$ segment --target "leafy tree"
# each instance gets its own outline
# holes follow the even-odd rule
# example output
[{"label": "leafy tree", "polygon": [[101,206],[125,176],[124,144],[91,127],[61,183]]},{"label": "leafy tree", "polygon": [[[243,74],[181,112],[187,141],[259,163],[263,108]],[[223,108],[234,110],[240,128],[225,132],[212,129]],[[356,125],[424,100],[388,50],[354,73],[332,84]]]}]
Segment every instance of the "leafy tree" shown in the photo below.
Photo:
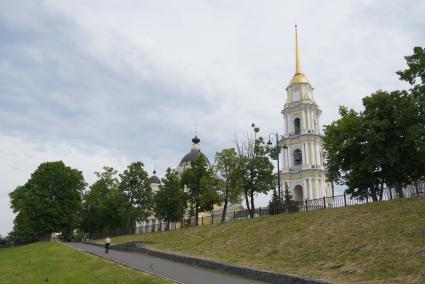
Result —
[{"label": "leafy tree", "polygon": [[[402,79],[414,84],[410,91],[395,91],[391,92],[379,91],[363,99],[364,111],[359,113],[344,107],[340,107],[341,118],[325,127],[325,152],[327,160],[328,177],[340,184],[348,185],[347,193],[364,198],[370,195],[374,201],[382,198],[384,184],[395,188],[399,196],[403,196],[402,186],[424,178],[425,166],[425,91],[423,77],[425,66],[424,50],[420,48],[414,48],[415,54],[406,58],[408,62],[409,69],[397,72]],[[419,79],[423,82],[415,84]]]},{"label": "leafy tree", "polygon": [[14,231],[12,235],[19,241],[31,240],[55,232],[60,232],[65,236],[70,234],[78,226],[78,219],[81,209],[81,199],[82,193],[86,185],[81,171],[68,167],[61,161],[55,162],[47,162],[40,164],[29,180],[22,186],[18,186],[14,191],[9,194],[13,211],[17,213],[14,223]]},{"label": "leafy tree", "polygon": [[168,229],[170,229],[171,222],[176,222],[180,220],[183,216],[186,204],[186,196],[184,192],[180,187],[180,180],[177,172],[168,168],[160,186],[159,185],[159,190],[154,196],[154,211],[156,217],[167,222]]},{"label": "leafy tree", "polygon": [[240,178],[238,168],[238,159],[237,154],[234,148],[229,148],[216,153],[215,165],[215,169],[218,177],[217,186],[219,195],[220,203],[223,204],[222,220],[220,220],[224,223],[228,205],[230,203],[236,203],[240,202],[242,191],[240,184]]},{"label": "leafy tree", "polygon": [[247,135],[246,141],[236,142],[236,144],[238,151],[238,168],[240,179],[240,184],[243,189],[247,208],[251,218],[254,218],[255,214],[255,210],[254,197],[259,193],[265,193],[271,191],[275,186],[275,179],[273,173],[273,166],[269,158],[269,149],[267,148],[263,137],[259,136],[260,129],[253,123],[251,126],[253,131],[251,135]]},{"label": "leafy tree", "polygon": [[153,195],[148,175],[144,168],[144,164],[140,162],[134,162],[127,167],[122,174],[119,175],[121,179],[120,186],[121,191],[125,193],[129,202],[127,214],[129,224],[130,232],[133,233],[135,228],[136,222],[147,220],[152,212],[153,204]]},{"label": "leafy tree", "polygon": [[283,205],[281,201],[280,202],[278,194],[275,188],[273,191],[272,197],[268,205],[268,211],[270,215],[272,215],[279,214],[283,209]]},{"label": "leafy tree", "polygon": [[216,182],[213,171],[209,168],[205,159],[201,154],[197,159],[191,162],[191,167],[183,172],[181,180],[181,186],[184,190],[185,187],[188,188],[188,199],[190,206],[194,208],[195,221],[195,225],[198,225],[198,220],[199,212],[212,210],[214,205],[219,201],[215,186],[210,186]]},{"label": "leafy tree", "polygon": [[290,212],[290,213],[294,212],[298,212],[299,210],[298,202],[294,200],[293,199],[292,195],[289,190],[287,183],[285,183],[285,190],[284,195],[283,208],[285,212]]},{"label": "leafy tree", "polygon": [[119,187],[119,181],[117,177],[117,171],[111,167],[104,167],[102,172],[96,172],[98,179],[94,184],[90,186],[90,190],[84,194],[83,211],[83,216],[81,224],[81,228],[86,232],[93,233],[108,233],[113,231],[122,230],[128,226],[128,209],[130,205],[125,194]]},{"label": "leafy tree", "polygon": [[379,167],[376,163],[375,152],[371,154],[366,150],[370,148],[367,142],[364,127],[364,121],[361,115],[353,110],[349,110],[344,107],[340,107],[340,112],[341,118],[325,127],[325,135],[324,139],[325,145],[325,153],[327,161],[327,172],[329,179],[334,181],[339,184],[343,184],[347,185],[347,193],[363,198],[366,198],[369,194],[369,187],[378,188],[382,181],[382,174],[380,174]]}]

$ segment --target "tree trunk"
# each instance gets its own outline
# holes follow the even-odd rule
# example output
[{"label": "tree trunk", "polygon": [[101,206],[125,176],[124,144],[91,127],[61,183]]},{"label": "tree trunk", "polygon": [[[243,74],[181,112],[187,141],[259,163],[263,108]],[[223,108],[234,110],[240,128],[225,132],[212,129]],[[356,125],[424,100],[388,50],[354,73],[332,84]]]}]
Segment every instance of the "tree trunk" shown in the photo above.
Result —
[{"label": "tree trunk", "polygon": [[399,198],[403,198],[404,196],[402,185],[399,183],[397,183],[396,188],[397,194]]},{"label": "tree trunk", "polygon": [[377,202],[378,200],[377,193],[377,189],[375,186],[371,188],[371,195],[373,202]]},{"label": "tree trunk", "polygon": [[198,216],[199,212],[197,211],[199,211],[199,207],[197,203],[195,206],[195,226],[198,226]]},{"label": "tree trunk", "polygon": [[250,192],[251,206],[250,217],[253,218],[255,217],[255,213],[254,198],[254,192],[251,188]]},{"label": "tree trunk", "polygon": [[244,189],[245,198],[247,209],[249,213],[250,215],[251,213],[248,197],[248,193],[246,189]]},{"label": "tree trunk", "polygon": [[226,222],[225,221],[225,219],[227,211],[228,201],[227,192],[226,190],[225,199],[222,215],[221,220],[222,223]]},{"label": "tree trunk", "polygon": [[169,232],[171,228],[171,221],[168,220],[167,223],[167,228]]}]

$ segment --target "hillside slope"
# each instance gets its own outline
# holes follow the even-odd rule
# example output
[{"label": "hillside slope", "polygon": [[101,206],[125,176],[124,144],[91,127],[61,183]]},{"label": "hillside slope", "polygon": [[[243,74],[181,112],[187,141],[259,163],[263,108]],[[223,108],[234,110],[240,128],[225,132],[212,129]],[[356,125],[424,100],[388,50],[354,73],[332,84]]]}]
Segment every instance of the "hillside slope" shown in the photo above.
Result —
[{"label": "hillside slope", "polygon": [[425,283],[425,197],[401,200],[293,214],[284,214],[222,224],[191,228],[175,231],[117,237],[112,240],[116,243],[138,240],[144,242],[148,247],[248,266],[265,270],[306,276],[341,283],[365,282],[372,283]]}]

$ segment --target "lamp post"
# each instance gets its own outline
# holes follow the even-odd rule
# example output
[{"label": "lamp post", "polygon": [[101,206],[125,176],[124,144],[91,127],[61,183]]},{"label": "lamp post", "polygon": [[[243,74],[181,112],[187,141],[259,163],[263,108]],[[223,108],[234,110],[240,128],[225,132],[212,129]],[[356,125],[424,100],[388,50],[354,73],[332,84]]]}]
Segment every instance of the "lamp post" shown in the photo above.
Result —
[{"label": "lamp post", "polygon": [[[282,203],[281,194],[281,189],[280,176],[279,157],[280,152],[279,141],[279,137],[278,133],[272,133],[270,134],[269,135],[269,139],[267,143],[268,146],[271,146],[272,144],[270,137],[271,134],[274,135],[275,135],[276,148],[277,156],[277,165],[278,189],[278,194],[279,202]],[[282,147],[283,150],[287,149],[287,147],[285,143]],[[283,136],[282,139],[283,141]]]}]

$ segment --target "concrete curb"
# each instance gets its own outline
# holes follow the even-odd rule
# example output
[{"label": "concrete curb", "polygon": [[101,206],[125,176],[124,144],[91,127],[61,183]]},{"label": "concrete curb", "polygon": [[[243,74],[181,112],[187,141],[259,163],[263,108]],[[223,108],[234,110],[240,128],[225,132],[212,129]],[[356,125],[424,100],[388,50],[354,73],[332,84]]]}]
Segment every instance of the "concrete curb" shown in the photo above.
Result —
[{"label": "concrete curb", "polygon": [[[112,246],[111,247],[112,250],[131,252],[141,252],[153,256],[173,261],[219,271],[255,280],[271,283],[300,284],[329,284],[329,282],[322,281],[293,275],[276,273],[258,270],[246,267],[209,260],[186,256],[160,251],[154,249],[143,247],[143,244],[139,242],[131,242]],[[103,247],[102,244],[87,242],[86,244]]]}]

